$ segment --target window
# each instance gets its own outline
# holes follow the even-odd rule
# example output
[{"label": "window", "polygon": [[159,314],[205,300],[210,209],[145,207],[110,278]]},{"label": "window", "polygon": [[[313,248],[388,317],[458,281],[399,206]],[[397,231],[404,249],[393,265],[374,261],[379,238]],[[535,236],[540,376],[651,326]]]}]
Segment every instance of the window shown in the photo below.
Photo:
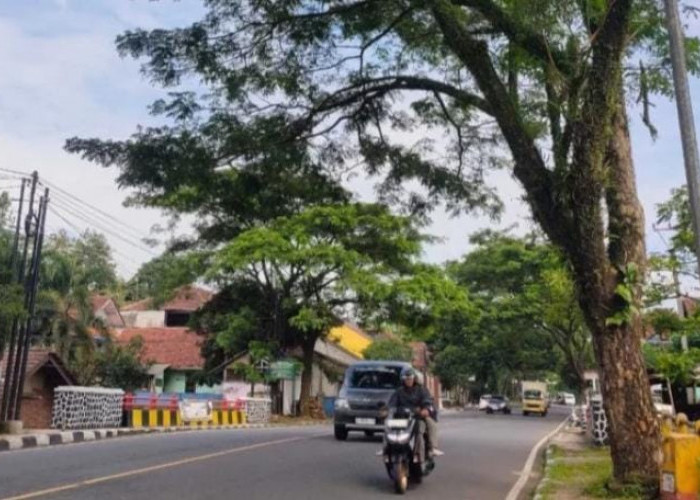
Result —
[{"label": "window", "polygon": [[191,312],[173,311],[166,311],[165,318],[165,327],[183,327],[188,325],[191,317]]},{"label": "window", "polygon": [[400,377],[401,367],[373,367],[359,368],[354,368],[349,377],[349,387],[353,388],[370,389],[396,389],[400,384]]}]

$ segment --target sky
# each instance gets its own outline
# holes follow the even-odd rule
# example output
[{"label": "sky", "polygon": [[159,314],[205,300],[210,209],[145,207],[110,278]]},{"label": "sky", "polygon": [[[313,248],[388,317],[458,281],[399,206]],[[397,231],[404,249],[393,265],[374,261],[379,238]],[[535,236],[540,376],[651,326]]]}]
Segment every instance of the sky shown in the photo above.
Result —
[{"label": "sky", "polygon": [[[139,239],[149,237],[151,226],[163,221],[160,214],[152,210],[123,207],[122,202],[129,193],[116,185],[116,170],[102,168],[63,151],[63,144],[68,137],[125,138],[135,131],[136,126],[153,123],[146,106],[166,92],[151,85],[139,72],[139,62],[120,58],[113,47],[116,36],[126,30],[139,28],[154,29],[185,25],[201,17],[203,10],[200,0],[21,0],[0,0],[0,168],[26,172],[38,171],[41,178],[64,191],[56,193],[56,204],[47,221],[50,232],[64,229],[73,234],[89,225],[104,231],[114,250],[119,274],[128,278],[144,262],[157,255],[159,249],[146,247]],[[682,152],[674,102],[656,97],[652,118],[659,131],[659,138],[654,142],[640,121],[639,110],[633,109],[630,113],[639,194],[646,212],[648,250],[663,251],[665,242],[652,228],[656,205],[669,197],[670,190],[685,183]],[[529,211],[521,201],[522,191],[506,173],[500,172],[491,177],[507,207],[499,223],[473,215],[451,218],[440,212],[435,213],[428,232],[442,239],[425,250],[425,260],[438,263],[458,258],[469,250],[468,235],[485,228],[504,228],[517,223],[524,232],[529,218]],[[700,83],[694,79],[690,81],[696,117],[700,116]],[[0,189],[16,187],[18,182],[0,171]],[[695,20],[687,27],[691,34],[700,34],[700,21]]]}]

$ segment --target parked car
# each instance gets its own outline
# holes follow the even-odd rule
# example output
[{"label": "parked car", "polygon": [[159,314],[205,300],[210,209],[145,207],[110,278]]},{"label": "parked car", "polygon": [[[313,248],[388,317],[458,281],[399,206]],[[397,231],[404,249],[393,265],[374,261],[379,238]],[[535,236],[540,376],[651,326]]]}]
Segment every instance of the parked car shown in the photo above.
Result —
[{"label": "parked car", "polygon": [[492,396],[490,394],[486,395],[482,395],[479,400],[478,409],[478,410],[482,411],[486,409]]},{"label": "parked car", "polygon": [[571,406],[575,406],[576,404],[576,399],[574,395],[575,394],[568,393],[564,393],[563,396],[563,403],[566,405]]},{"label": "parked car", "polygon": [[410,367],[410,363],[387,361],[362,361],[351,365],[346,371],[340,392],[334,403],[334,435],[337,440],[346,440],[350,431],[363,431],[367,436],[371,436],[376,432],[384,432],[384,421],[387,415],[389,399],[401,383],[400,373],[404,367]]},{"label": "parked car", "polygon": [[486,407],[486,414],[492,414],[496,412],[501,412],[504,414],[511,414],[511,409],[509,403],[509,401],[505,396],[495,395],[491,396]]}]

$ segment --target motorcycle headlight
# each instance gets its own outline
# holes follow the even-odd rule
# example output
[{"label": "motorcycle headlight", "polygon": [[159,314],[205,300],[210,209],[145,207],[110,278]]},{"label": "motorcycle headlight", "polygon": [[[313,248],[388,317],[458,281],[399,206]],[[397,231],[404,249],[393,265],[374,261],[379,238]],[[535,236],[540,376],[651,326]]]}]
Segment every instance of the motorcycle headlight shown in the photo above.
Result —
[{"label": "motorcycle headlight", "polygon": [[349,409],[349,404],[347,399],[343,398],[337,398],[334,403],[335,410],[336,409]]},{"label": "motorcycle headlight", "polygon": [[386,434],[386,439],[387,441],[392,443],[408,441],[410,437],[410,433],[405,431],[401,431],[403,432],[394,433],[390,433]]}]

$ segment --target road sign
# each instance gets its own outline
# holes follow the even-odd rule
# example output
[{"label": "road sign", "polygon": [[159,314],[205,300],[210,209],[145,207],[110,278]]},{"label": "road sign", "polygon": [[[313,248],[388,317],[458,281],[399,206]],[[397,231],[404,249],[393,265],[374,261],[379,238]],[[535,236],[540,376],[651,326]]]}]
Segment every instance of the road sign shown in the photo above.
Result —
[{"label": "road sign", "polygon": [[270,369],[270,374],[271,378],[276,379],[280,379],[291,380],[296,379],[299,373],[299,367],[297,362],[291,361],[278,361],[271,364]]}]

